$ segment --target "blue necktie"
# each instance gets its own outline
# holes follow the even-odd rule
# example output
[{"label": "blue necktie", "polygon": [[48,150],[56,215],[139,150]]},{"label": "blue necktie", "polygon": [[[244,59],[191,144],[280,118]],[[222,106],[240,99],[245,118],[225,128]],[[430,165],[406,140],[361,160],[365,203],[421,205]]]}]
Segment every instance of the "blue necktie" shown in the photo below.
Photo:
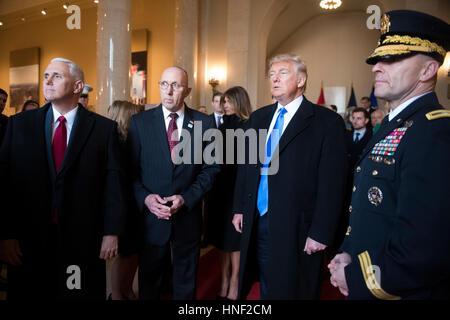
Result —
[{"label": "blue necktie", "polygon": [[284,115],[287,111],[284,107],[279,110],[279,114],[276,121],[272,131],[267,142],[265,156],[261,174],[260,184],[259,184],[257,200],[257,207],[261,217],[268,212],[268,182],[267,169],[271,160],[273,154],[278,144],[282,134],[284,125]]},{"label": "blue necktie", "polygon": [[357,143],[359,140],[360,133],[358,131],[357,133],[356,131],[355,136],[354,142]]},{"label": "blue necktie", "polygon": [[221,124],[222,120],[222,115],[219,115],[217,118],[217,122],[216,125],[218,129]]}]

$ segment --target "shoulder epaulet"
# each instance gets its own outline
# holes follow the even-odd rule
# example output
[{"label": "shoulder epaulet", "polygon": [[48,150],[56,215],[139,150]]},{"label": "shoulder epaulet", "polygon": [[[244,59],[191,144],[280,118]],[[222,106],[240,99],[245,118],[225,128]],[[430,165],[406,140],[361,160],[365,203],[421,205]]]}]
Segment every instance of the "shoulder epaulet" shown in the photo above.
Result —
[{"label": "shoulder epaulet", "polygon": [[450,118],[450,110],[446,110],[440,109],[442,110],[437,110],[427,113],[426,116],[428,120],[433,120],[441,118],[448,117]]}]

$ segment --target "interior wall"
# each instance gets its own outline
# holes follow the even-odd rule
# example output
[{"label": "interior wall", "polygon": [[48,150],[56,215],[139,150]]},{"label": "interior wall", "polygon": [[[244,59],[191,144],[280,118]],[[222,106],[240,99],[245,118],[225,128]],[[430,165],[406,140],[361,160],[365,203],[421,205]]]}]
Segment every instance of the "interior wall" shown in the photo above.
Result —
[{"label": "interior wall", "polygon": [[[347,86],[347,96],[349,98],[352,81],[357,101],[363,96],[370,96],[373,80],[371,67],[365,63],[365,59],[370,55],[371,51],[376,45],[380,33],[376,30],[369,30],[366,26],[367,16],[365,12],[359,11],[322,15],[314,17],[299,28],[273,52],[268,55],[272,56],[282,53],[292,53],[300,55],[306,62],[308,73],[308,80],[305,95],[309,100],[315,103],[319,97],[322,80],[324,86]],[[267,84],[265,99],[270,102],[270,91]]]},{"label": "interior wall", "polygon": [[175,0],[132,0],[132,11],[131,16],[132,29],[141,29],[146,28],[148,31],[148,45],[147,70],[148,74],[147,83],[147,103],[152,104],[160,104],[160,97],[158,84],[161,75],[164,70],[174,64],[174,41],[175,4]]},{"label": "interior wall", "polygon": [[[69,30],[66,26],[66,20],[69,15],[63,15],[35,22],[26,23],[6,30],[0,31],[0,43],[2,43],[2,50],[0,50],[0,87],[9,92],[9,57],[10,51],[26,48],[35,47],[40,47],[40,72],[39,95],[39,102],[42,106],[44,99],[42,89],[42,75],[46,67],[53,58],[58,57],[62,57],[76,62],[85,72],[85,82],[95,88],[96,82],[95,72],[96,68],[96,8],[92,8],[81,11],[81,30]],[[7,115],[14,113],[14,109],[9,108],[9,100],[4,113]],[[95,98],[90,96],[90,104],[94,104]]]},{"label": "interior wall", "polygon": [[[70,14],[51,17],[35,22],[29,22],[7,29],[0,31],[0,42],[2,46],[0,53],[0,87],[9,92],[9,57],[10,51],[26,48],[35,47],[40,47],[40,76],[39,101],[42,106],[44,102],[42,87],[42,75],[46,67],[54,57],[64,57],[77,63],[84,70],[86,83],[92,86],[94,90],[89,96],[89,105],[96,105],[96,34],[97,8],[81,9],[81,30],[69,30],[66,26],[66,20]],[[158,83],[162,71],[167,67],[173,65],[174,39],[174,0],[132,0],[132,23],[131,27],[133,30],[146,28],[148,32],[148,58],[147,103],[160,103]],[[10,115],[16,110],[9,108],[9,100],[3,114]]]},{"label": "interior wall", "polygon": [[[220,68],[227,71],[227,32],[228,24],[227,20],[228,0],[213,1],[207,0],[200,1],[200,17],[199,56],[198,81],[199,104],[207,107],[209,113],[214,112],[211,105],[212,95],[212,88],[208,82],[209,73],[216,68]],[[227,79],[225,78],[216,89],[223,92],[227,89]]]}]

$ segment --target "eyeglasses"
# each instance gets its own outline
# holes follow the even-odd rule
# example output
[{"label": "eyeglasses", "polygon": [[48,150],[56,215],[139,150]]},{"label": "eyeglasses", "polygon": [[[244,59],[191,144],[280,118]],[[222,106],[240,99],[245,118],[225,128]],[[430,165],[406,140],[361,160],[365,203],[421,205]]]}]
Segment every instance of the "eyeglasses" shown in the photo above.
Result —
[{"label": "eyeglasses", "polygon": [[159,84],[160,89],[165,90],[166,90],[170,87],[169,86],[175,91],[179,91],[182,90],[185,86],[180,84],[176,82],[170,83],[170,84],[166,81],[161,81],[157,84]]}]

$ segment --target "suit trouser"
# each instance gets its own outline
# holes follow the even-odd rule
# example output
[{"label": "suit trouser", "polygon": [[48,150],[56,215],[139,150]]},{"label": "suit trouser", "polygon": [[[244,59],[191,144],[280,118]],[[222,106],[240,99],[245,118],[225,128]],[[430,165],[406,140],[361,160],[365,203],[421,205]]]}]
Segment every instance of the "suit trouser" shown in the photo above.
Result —
[{"label": "suit trouser", "polygon": [[260,299],[263,300],[267,297],[267,268],[269,256],[269,223],[268,212],[262,216],[258,216],[257,235],[257,258],[260,276]]},{"label": "suit trouser", "polygon": [[139,283],[139,298],[142,300],[155,300],[159,299],[161,290],[164,271],[168,266],[165,258],[172,247],[173,263],[173,296],[174,300],[194,300],[196,295],[196,283],[198,262],[200,253],[200,242],[197,240],[189,243],[181,243],[174,241],[169,242],[162,246],[145,244],[140,257],[138,277]]}]

